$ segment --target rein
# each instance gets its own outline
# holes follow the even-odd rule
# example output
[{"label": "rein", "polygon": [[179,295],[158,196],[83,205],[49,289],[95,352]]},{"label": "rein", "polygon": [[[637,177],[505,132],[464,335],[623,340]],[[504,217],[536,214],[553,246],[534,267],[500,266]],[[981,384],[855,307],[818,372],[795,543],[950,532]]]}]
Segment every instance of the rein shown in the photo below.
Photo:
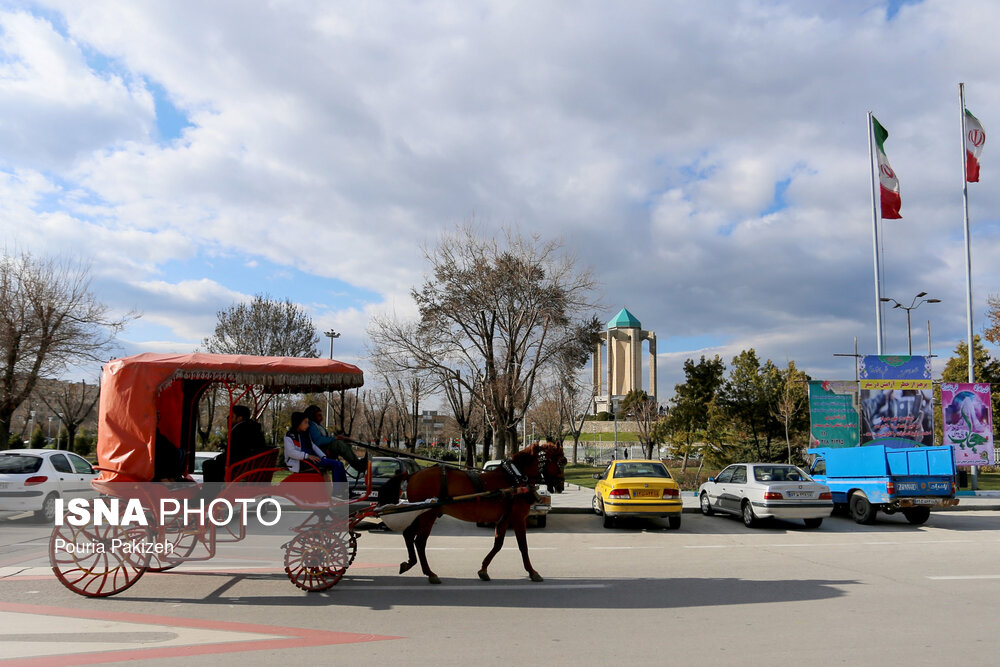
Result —
[{"label": "rein", "polygon": [[460,469],[478,470],[474,466],[447,461],[440,460],[400,450],[391,449],[365,443],[348,438],[338,437],[338,439],[348,443],[353,446],[394,457],[402,457],[429,462],[439,465]]}]

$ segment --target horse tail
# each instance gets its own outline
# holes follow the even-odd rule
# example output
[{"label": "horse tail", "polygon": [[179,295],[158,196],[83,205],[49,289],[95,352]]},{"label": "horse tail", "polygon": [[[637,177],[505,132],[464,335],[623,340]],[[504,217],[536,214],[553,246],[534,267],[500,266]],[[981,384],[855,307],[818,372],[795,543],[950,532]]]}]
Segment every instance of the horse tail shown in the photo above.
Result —
[{"label": "horse tail", "polygon": [[386,482],[379,490],[378,505],[387,505],[399,503],[402,485],[409,477],[409,472],[404,470],[397,473]]}]

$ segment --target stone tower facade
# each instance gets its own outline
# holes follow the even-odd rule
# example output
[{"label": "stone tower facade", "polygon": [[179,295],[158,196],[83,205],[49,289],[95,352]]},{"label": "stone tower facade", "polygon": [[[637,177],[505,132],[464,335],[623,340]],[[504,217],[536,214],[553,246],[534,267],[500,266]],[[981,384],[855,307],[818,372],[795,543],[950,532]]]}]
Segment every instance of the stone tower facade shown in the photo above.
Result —
[{"label": "stone tower facade", "polygon": [[610,411],[613,403],[616,407],[631,390],[642,388],[642,342],[648,340],[648,363],[649,387],[646,392],[651,399],[656,400],[656,332],[642,330],[640,321],[624,307],[608,324],[608,330],[602,334],[593,356],[593,378],[597,412]]}]

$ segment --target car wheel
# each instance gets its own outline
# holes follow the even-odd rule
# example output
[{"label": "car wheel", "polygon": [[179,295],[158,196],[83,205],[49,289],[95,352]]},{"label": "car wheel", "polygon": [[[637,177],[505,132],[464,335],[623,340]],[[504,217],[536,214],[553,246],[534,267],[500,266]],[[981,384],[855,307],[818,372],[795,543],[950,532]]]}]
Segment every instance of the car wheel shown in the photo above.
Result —
[{"label": "car wheel", "polygon": [[744,500],[742,508],[742,518],[745,525],[751,528],[757,526],[758,520],[755,514],[751,503],[747,500]]},{"label": "car wheel", "polygon": [[610,516],[604,511],[603,502],[602,500],[598,500],[599,510],[599,514],[603,516],[603,527],[607,529],[613,528],[615,523],[614,518]]},{"label": "car wheel", "polygon": [[823,518],[809,518],[804,520],[805,527],[809,529],[814,529],[820,527],[823,521]]},{"label": "car wheel", "polygon": [[706,516],[711,516],[715,513],[711,506],[709,498],[707,492],[703,492],[700,497],[700,505],[702,514]]},{"label": "car wheel", "polygon": [[667,517],[668,523],[669,528],[675,530],[679,529],[681,525],[681,514],[673,515]]},{"label": "car wheel", "polygon": [[917,525],[925,523],[928,519],[930,515],[930,508],[926,507],[916,507],[914,508],[905,508],[902,511],[906,519],[910,524]]},{"label": "car wheel", "polygon": [[44,498],[42,508],[34,513],[35,518],[41,521],[48,523],[54,522],[55,516],[55,502],[59,494],[53,493]]},{"label": "car wheel", "polygon": [[603,514],[603,506],[598,496],[596,494],[592,499],[592,506],[594,513],[599,516]]},{"label": "car wheel", "polygon": [[865,495],[859,492],[855,492],[850,499],[850,513],[852,518],[859,524],[870,524],[874,522],[877,510],[871,504]]},{"label": "car wheel", "polygon": [[536,527],[540,528],[544,528],[547,523],[547,517],[543,515],[536,517],[535,523]]}]

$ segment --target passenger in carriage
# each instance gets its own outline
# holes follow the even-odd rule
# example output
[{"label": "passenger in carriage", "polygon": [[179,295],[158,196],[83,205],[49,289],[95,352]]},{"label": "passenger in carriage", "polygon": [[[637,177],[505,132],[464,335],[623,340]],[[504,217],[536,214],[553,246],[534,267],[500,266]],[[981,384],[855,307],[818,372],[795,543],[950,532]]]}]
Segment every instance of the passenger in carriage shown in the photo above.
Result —
[{"label": "passenger in carriage", "polygon": [[[263,432],[259,423],[253,419],[249,408],[244,405],[233,405],[231,412],[231,426],[228,446],[229,452],[229,458],[228,462],[230,466],[257,455],[268,449]],[[208,483],[224,481],[227,459],[227,454],[225,448],[222,453],[212,459],[205,461],[203,465],[203,480]]]},{"label": "passenger in carriage", "polygon": [[[337,461],[326,457],[323,451],[311,441],[309,433],[309,420],[304,412],[293,412],[291,418],[291,426],[284,438],[284,449],[286,465],[293,472],[308,472],[318,468],[332,469],[336,465],[343,466]],[[301,461],[307,461],[313,465],[303,466]]]},{"label": "passenger in carriage", "polygon": [[153,482],[171,482],[176,481],[183,475],[182,455],[180,449],[169,440],[161,431],[157,428],[154,446],[154,465]]},{"label": "passenger in carriage", "polygon": [[[306,408],[305,413],[309,421],[308,431],[313,444],[325,451],[326,455],[332,459],[342,458],[355,470],[363,471],[367,469],[368,461],[367,455],[363,457],[358,457],[349,444],[341,440],[335,435],[331,435],[322,424],[323,418],[323,411],[317,405],[311,405]],[[334,481],[347,481],[346,472],[341,464],[339,470],[333,469]]]}]

